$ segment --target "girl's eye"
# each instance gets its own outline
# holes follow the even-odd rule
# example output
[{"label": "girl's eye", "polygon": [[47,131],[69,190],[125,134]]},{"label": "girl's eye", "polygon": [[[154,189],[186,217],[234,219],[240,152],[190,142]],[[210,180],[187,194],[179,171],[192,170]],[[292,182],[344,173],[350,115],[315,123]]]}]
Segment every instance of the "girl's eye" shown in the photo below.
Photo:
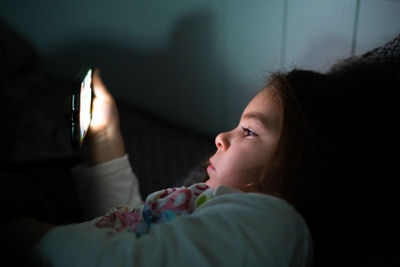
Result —
[{"label": "girl's eye", "polygon": [[243,131],[244,131],[246,132],[246,136],[257,136],[257,134],[249,129],[244,127],[242,127]]}]

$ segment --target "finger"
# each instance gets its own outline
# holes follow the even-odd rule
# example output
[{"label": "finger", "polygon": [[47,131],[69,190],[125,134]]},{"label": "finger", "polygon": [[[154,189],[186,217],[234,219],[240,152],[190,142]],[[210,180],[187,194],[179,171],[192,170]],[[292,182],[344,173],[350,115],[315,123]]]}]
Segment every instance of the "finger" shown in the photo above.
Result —
[{"label": "finger", "polygon": [[98,68],[94,68],[93,70],[92,81],[92,85],[95,96],[98,97],[106,96],[110,95],[110,94],[107,89],[102,80],[100,75],[100,71]]}]

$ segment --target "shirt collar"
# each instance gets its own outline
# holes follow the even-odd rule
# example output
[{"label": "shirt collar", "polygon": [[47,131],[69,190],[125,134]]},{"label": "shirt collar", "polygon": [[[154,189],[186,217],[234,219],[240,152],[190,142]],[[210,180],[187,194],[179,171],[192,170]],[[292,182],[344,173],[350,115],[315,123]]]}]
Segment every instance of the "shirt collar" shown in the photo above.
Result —
[{"label": "shirt collar", "polygon": [[225,194],[236,193],[244,193],[244,192],[240,190],[235,188],[222,185],[218,185],[214,191],[214,196],[217,196]]}]

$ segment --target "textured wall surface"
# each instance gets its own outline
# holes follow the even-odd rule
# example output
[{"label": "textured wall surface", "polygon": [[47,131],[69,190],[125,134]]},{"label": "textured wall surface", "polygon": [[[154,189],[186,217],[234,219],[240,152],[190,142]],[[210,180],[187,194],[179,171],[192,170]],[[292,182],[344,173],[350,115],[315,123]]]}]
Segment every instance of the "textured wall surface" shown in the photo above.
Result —
[{"label": "textured wall surface", "polygon": [[337,60],[348,56],[361,54],[389,40],[400,32],[400,1],[394,0],[268,0],[240,1],[236,0],[166,1],[85,0],[55,1],[46,0],[36,1],[23,0],[19,1],[3,0],[0,4],[0,18],[32,43],[41,57],[39,64],[50,72],[66,79],[74,76],[81,65],[94,64],[101,67],[104,78],[114,96],[135,107],[149,111],[166,119],[213,135],[222,130],[227,130],[236,125],[242,110],[255,93],[263,87],[264,79],[270,71],[287,70],[296,67],[325,71]]}]

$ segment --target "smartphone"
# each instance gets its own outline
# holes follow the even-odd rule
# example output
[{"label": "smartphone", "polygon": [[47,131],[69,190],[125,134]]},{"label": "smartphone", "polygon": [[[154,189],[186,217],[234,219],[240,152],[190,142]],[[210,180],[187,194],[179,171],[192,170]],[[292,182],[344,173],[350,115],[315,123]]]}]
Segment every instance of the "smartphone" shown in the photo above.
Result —
[{"label": "smartphone", "polygon": [[71,100],[71,110],[72,134],[71,143],[72,147],[77,148],[81,147],[88,131],[92,115],[92,102],[93,98],[92,79],[92,68],[85,68],[78,74],[75,80],[77,82],[73,90]]}]

